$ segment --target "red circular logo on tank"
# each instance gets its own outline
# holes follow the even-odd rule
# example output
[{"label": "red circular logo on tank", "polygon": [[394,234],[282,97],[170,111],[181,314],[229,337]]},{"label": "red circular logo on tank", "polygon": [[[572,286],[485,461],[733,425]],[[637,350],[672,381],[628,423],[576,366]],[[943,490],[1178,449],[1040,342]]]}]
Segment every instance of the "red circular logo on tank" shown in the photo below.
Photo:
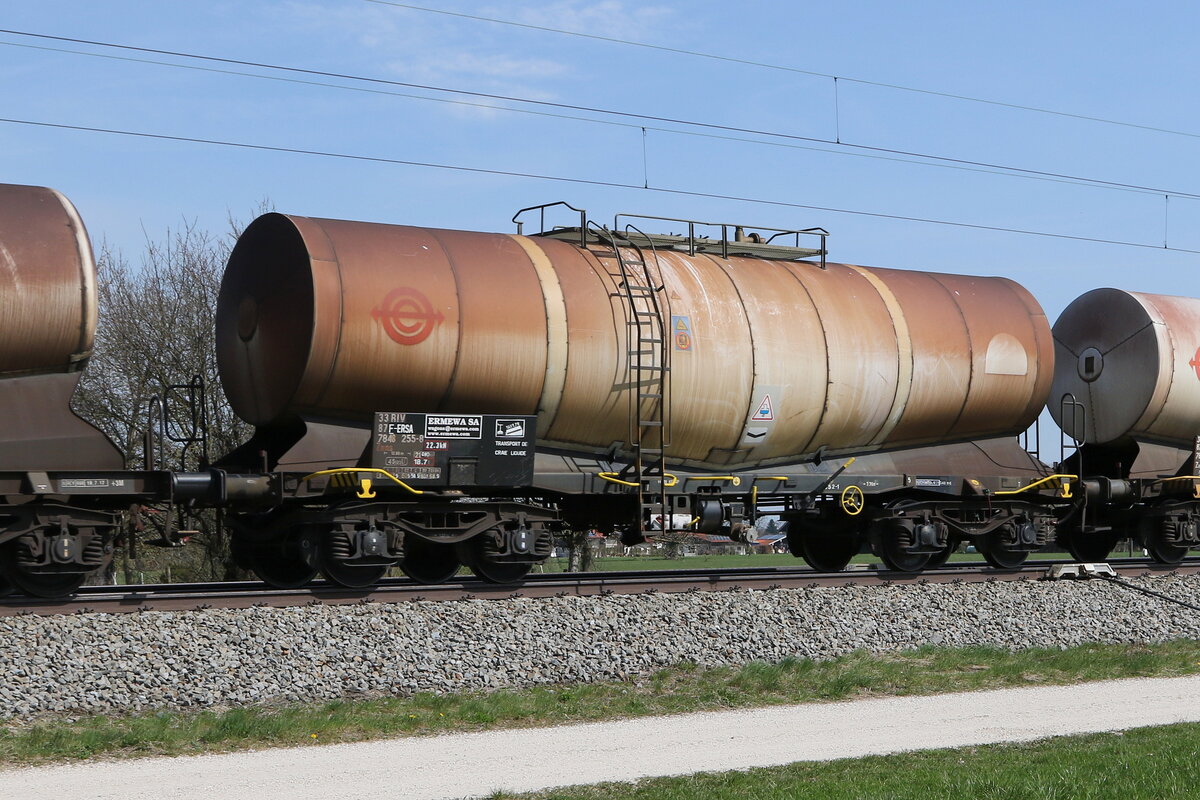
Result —
[{"label": "red circular logo on tank", "polygon": [[1188,364],[1193,367],[1196,372],[1198,380],[1200,377],[1200,349],[1197,349],[1196,353],[1193,358]]},{"label": "red circular logo on tank", "polygon": [[371,311],[372,317],[380,323],[389,337],[394,341],[403,345],[414,345],[424,341],[443,320],[443,315],[435,309],[426,296],[417,290],[409,287],[402,287],[393,290],[386,296],[380,306]]}]

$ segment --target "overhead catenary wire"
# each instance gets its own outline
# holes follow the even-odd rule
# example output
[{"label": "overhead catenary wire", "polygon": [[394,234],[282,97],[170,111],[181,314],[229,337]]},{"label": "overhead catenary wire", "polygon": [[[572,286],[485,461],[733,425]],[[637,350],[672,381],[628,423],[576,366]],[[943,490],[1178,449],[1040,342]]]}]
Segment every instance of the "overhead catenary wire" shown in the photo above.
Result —
[{"label": "overhead catenary wire", "polygon": [[359,75],[199,54],[8,29],[0,29],[3,34],[196,60],[321,77],[422,90],[499,101],[581,112],[649,122],[656,122],[725,133],[743,134],[787,141],[832,145],[873,154],[908,157],[964,167],[1058,180],[1095,186],[1157,194],[1169,194],[1177,198],[1200,199],[1200,193],[1137,184],[1001,164],[842,141],[833,139],[693,120],[530,98]]},{"label": "overhead catenary wire", "polygon": [[[1004,168],[988,168],[883,154],[780,141],[772,141],[694,130],[688,130],[561,113],[537,109],[523,108],[376,88],[222,68],[40,45],[0,41],[0,46],[10,47],[138,64],[152,65],[184,70],[352,92],[386,96],[494,111],[535,116],[636,130],[741,143],[757,146],[807,151],[846,157],[880,161],[1054,183],[1157,196],[1167,193],[1158,189],[1104,185],[1095,185],[1090,179],[1082,177],[1060,177],[1014,173]],[[1168,193],[1182,199],[1200,199],[1200,195],[1176,190]],[[646,149],[643,135],[643,155]]]},{"label": "overhead catenary wire", "polygon": [[711,199],[849,215],[1020,235],[1200,255],[1200,249],[1166,247],[1156,244],[1008,227],[818,205],[659,186],[644,186],[634,183],[535,173],[348,153],[176,135],[21,119],[0,117],[0,124],[20,125],[79,132],[96,133],[186,143],[218,146],[250,150],[378,163],[584,185],[645,191],[663,194]]},{"label": "overhead catenary wire", "polygon": [[438,9],[387,0],[365,0],[365,2],[420,12],[460,18],[514,27],[699,58],[864,85],[1030,112],[1189,138],[1200,138],[1200,133],[1035,106],[953,93],[949,92],[829,73],[792,66],[602,35],[551,27],[443,9]]}]

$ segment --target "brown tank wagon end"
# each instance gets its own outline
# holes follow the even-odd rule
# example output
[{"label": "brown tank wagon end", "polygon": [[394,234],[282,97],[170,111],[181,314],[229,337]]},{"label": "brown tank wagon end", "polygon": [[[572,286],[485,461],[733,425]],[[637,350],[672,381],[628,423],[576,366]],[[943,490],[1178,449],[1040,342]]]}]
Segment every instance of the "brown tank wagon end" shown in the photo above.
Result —
[{"label": "brown tank wagon end", "polygon": [[[1104,444],[1130,439],[1190,449],[1200,429],[1200,299],[1096,288],[1076,299],[1064,311],[1053,328],[1057,363],[1049,406],[1056,423],[1074,438],[1087,443]],[[1087,412],[1074,414],[1071,406],[1057,401],[1069,393]]]},{"label": "brown tank wagon end", "polygon": [[0,470],[28,465],[34,452],[42,469],[121,469],[123,456],[103,434],[78,418],[68,404],[92,350],[97,323],[96,269],[87,233],[74,205],[60,193],[44,187],[0,185],[0,350]]}]

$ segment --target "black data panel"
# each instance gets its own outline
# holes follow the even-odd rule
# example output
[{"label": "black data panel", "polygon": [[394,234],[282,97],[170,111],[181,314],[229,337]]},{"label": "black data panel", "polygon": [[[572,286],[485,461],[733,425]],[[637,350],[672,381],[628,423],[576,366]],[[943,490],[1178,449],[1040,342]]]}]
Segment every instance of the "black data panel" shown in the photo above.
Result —
[{"label": "black data panel", "polygon": [[372,467],[383,468],[408,484],[455,487],[521,487],[531,485],[533,478],[536,417],[515,415],[464,415],[386,412],[376,412],[372,450]]}]

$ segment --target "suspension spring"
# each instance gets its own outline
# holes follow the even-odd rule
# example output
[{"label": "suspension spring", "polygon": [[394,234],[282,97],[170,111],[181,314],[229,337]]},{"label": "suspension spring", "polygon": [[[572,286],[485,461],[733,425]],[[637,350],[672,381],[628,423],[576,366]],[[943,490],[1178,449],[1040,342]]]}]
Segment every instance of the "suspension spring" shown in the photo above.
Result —
[{"label": "suspension spring", "polygon": [[330,555],[334,560],[339,561],[349,560],[353,554],[353,549],[352,542],[349,535],[343,531],[335,530],[329,533],[327,539],[327,543]]},{"label": "suspension spring", "polygon": [[94,530],[89,537],[82,555],[82,563],[89,566],[99,566],[103,564],[105,559],[106,551],[104,536]]}]

